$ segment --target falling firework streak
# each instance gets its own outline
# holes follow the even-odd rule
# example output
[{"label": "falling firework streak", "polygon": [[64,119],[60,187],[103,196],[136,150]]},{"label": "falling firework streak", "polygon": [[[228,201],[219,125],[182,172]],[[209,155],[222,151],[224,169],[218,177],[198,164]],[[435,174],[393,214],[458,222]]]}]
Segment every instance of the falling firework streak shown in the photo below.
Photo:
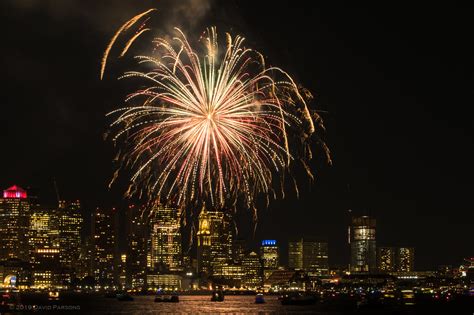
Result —
[{"label": "falling firework streak", "polygon": [[[228,34],[224,51],[220,51],[215,28],[210,28],[202,36],[203,49],[195,51],[181,30],[176,29],[176,35],[170,42],[161,37],[153,39],[153,55],[135,57],[146,71],[128,71],[121,78],[140,78],[142,87],[125,98],[128,105],[108,113],[115,119],[111,125],[114,141],[124,150],[118,156],[122,169],[132,170],[128,195],[147,193],[149,199],[181,206],[206,202],[216,209],[235,203],[238,198],[243,197],[249,207],[253,206],[256,197],[260,192],[267,196],[274,191],[273,184],[276,178],[281,178],[293,160],[300,161],[312,177],[307,161],[311,156],[309,140],[322,126],[320,118],[316,113],[311,113],[306,105],[305,96],[286,72],[276,67],[266,67],[262,54],[243,46],[244,38],[237,36],[233,38]],[[101,76],[110,50],[119,33],[131,26],[128,21],[115,35],[105,53]],[[136,37],[147,29],[143,30],[130,40],[123,51],[127,50]],[[293,152],[293,146],[304,147]]]}]

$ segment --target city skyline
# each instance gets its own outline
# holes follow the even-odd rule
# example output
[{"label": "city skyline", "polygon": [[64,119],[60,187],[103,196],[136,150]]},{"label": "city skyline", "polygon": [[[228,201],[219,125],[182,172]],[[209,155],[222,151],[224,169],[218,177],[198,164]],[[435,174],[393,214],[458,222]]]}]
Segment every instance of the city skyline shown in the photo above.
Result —
[{"label": "city skyline", "polygon": [[[205,221],[222,220],[230,214],[224,210],[210,212],[203,208],[196,222],[196,234],[192,236],[193,241],[187,241],[183,239],[182,234],[187,235],[191,233],[192,225],[183,225],[178,212],[174,216],[173,223],[166,223],[165,218],[171,218],[169,211],[179,209],[170,207],[167,213],[168,206],[156,206],[146,207],[133,204],[129,204],[122,209],[114,207],[97,207],[90,212],[84,209],[79,200],[72,201],[58,200],[57,205],[43,204],[38,203],[38,196],[31,196],[28,192],[18,185],[14,185],[3,190],[3,197],[15,200],[32,200],[27,206],[28,211],[34,214],[43,211],[49,221],[49,215],[54,214],[58,211],[67,211],[55,220],[66,226],[70,224],[81,224],[80,231],[65,231],[65,235],[71,234],[72,240],[57,240],[70,248],[64,252],[68,255],[74,255],[73,250],[78,250],[94,233],[97,211],[113,216],[113,222],[104,227],[104,231],[113,231],[114,239],[109,242],[114,246],[114,254],[129,250],[130,238],[140,225],[144,215],[155,213],[149,218],[152,226],[156,225],[154,232],[146,230],[147,236],[154,245],[150,247],[166,256],[166,260],[172,260],[177,249],[180,253],[197,251],[195,256],[199,256],[199,245],[204,212],[206,217]],[[347,262],[330,261],[332,266],[342,266],[347,265],[351,271],[362,272],[370,270],[350,267],[358,265],[356,259],[369,259],[371,264],[370,271],[381,271],[379,267],[381,250],[388,250],[393,251],[389,260],[398,259],[400,255],[397,250],[408,250],[413,256],[414,248],[411,242],[400,243],[395,240],[376,241],[376,217],[369,217],[362,213],[355,213],[349,208],[346,219],[340,224],[348,227],[346,238],[348,243],[344,246],[336,248],[328,239],[326,235],[314,233],[304,235],[300,233],[288,238],[275,238],[266,242],[279,242],[279,251],[283,250],[287,255],[279,256],[281,264],[294,268],[295,264],[292,260],[290,252],[302,251],[305,242],[316,242],[317,246],[325,246],[325,252],[328,253],[328,244],[331,243],[330,252],[335,253],[345,251],[348,257]],[[245,239],[238,234],[230,233],[228,237],[231,245],[235,241],[242,242],[247,253],[260,250],[263,241],[254,237]],[[354,240],[361,239],[356,236],[358,224],[364,237],[372,237],[373,245],[358,245],[369,246],[365,251],[372,252],[372,258],[356,258],[357,244]],[[430,267],[416,268],[420,270],[435,270],[442,265],[455,265],[470,255],[467,251],[465,256],[457,261],[444,260],[437,262],[433,261]],[[160,242],[160,232],[155,230],[167,231],[174,231],[175,243],[166,245]],[[225,231],[235,231],[235,224],[229,216],[227,220]],[[393,261],[393,269],[383,269],[383,271],[398,271],[397,262]],[[147,257],[147,266],[152,267],[155,263]],[[219,261],[219,256],[211,255],[213,260]],[[364,232],[366,228],[374,230],[370,233]],[[232,255],[230,246],[226,251]],[[207,229],[213,223],[206,223]],[[52,234],[60,232],[53,230]],[[62,263],[66,258],[60,258]],[[412,265],[408,270],[414,270]],[[226,235],[219,234],[219,238]],[[73,260],[69,257],[66,261]],[[295,244],[301,241],[301,245]],[[176,266],[181,263],[175,262]],[[160,226],[159,222],[165,224]]]},{"label": "city skyline", "polygon": [[[18,258],[24,261],[30,261],[33,266],[40,264],[43,254],[57,254],[56,264],[71,269],[82,269],[73,263],[78,261],[81,252],[88,248],[90,239],[92,247],[90,261],[85,263],[93,274],[105,274],[105,278],[118,283],[118,276],[111,270],[109,275],[106,270],[114,265],[120,266],[119,260],[133,252],[143,264],[136,270],[141,275],[143,268],[153,270],[182,271],[191,266],[197,273],[210,273],[215,265],[221,265],[233,260],[242,262],[245,256],[253,252],[258,252],[262,260],[262,271],[268,270],[268,275],[283,265],[293,269],[306,269],[311,268],[325,274],[332,268],[346,267],[349,272],[373,273],[382,272],[410,272],[428,269],[415,268],[415,248],[409,244],[402,246],[377,242],[376,218],[358,215],[349,217],[347,234],[348,246],[342,249],[350,252],[350,260],[343,264],[336,264],[327,258],[335,250],[325,237],[310,235],[285,240],[281,239],[252,240],[248,242],[237,235],[227,211],[209,211],[203,207],[198,218],[197,232],[191,236],[193,240],[187,245],[181,235],[188,227],[182,224],[179,208],[159,205],[155,205],[150,209],[133,205],[129,206],[125,225],[120,225],[119,212],[116,208],[105,209],[97,207],[90,215],[90,221],[84,220],[84,214],[79,200],[69,202],[61,199],[56,207],[39,204],[34,198],[30,199],[27,191],[15,185],[3,190],[3,198],[0,198],[1,230],[4,240],[8,237],[15,242],[4,242],[1,257],[6,258]],[[446,261],[436,262],[433,270],[450,263]],[[100,246],[103,250],[97,251],[98,243],[93,239],[105,237]],[[10,224],[24,219],[25,224]],[[20,235],[27,235],[26,239],[20,239]],[[120,245],[120,239],[125,239],[125,243]],[[84,229],[87,225],[91,226],[90,230]],[[21,225],[27,227],[23,232]]]}]

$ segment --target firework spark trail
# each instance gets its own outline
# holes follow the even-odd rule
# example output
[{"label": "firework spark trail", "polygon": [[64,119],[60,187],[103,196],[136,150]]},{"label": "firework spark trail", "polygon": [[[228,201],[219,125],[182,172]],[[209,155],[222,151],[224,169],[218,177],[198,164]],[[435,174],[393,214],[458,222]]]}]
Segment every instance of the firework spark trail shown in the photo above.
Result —
[{"label": "firework spark trail", "polygon": [[[100,74],[100,78],[102,81],[108,57],[108,56],[115,42],[121,33],[128,30],[131,27],[139,20],[144,16],[157,9],[150,9],[135,16],[122,25],[119,29],[114,35],[105,50],[103,58],[102,58]],[[144,32],[147,30],[142,30],[133,37],[126,46],[122,52],[121,57],[125,54],[132,42]]]},{"label": "firework spark trail", "polygon": [[[302,160],[306,170],[312,176],[306,162],[306,156],[296,156],[290,151],[289,136],[298,136],[303,145],[315,131],[315,120],[320,123],[320,117],[315,113],[310,113],[303,96],[288,73],[277,67],[266,67],[262,54],[243,46],[244,38],[238,36],[233,38],[227,33],[227,44],[223,54],[219,55],[216,28],[209,28],[200,39],[205,43],[203,51],[193,49],[183,32],[176,28],[177,35],[170,42],[162,38],[154,38],[154,56],[137,56],[138,63],[147,66],[147,72],[133,71],[126,72],[121,78],[141,78],[146,86],[126,97],[126,102],[131,104],[107,114],[116,118],[110,127],[115,131],[114,142],[123,141],[126,151],[120,158],[125,169],[132,169],[131,184],[127,193],[147,193],[150,199],[173,203],[183,207],[194,202],[207,202],[217,208],[236,201],[241,195],[251,208],[256,195],[260,193],[267,195],[273,190],[272,183],[276,175],[284,173],[294,159]],[[101,71],[102,78],[108,53],[120,33],[129,28],[149,10],[124,24],[114,36],[105,53]],[[126,52],[134,40],[148,28],[144,28],[129,41],[123,51]]]}]

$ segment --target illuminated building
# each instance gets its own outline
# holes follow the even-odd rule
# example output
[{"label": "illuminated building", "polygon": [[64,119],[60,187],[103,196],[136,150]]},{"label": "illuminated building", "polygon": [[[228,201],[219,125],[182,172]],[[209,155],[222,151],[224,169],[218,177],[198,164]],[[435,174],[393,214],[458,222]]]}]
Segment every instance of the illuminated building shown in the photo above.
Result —
[{"label": "illuminated building", "polygon": [[206,210],[203,208],[199,216],[199,226],[197,234],[197,267],[199,273],[203,273],[210,274],[210,262],[211,258],[210,255],[211,239],[210,220]]},{"label": "illuminated building", "polygon": [[380,272],[391,272],[395,271],[395,248],[393,247],[378,247],[377,250],[377,267]]},{"label": "illuminated building", "polygon": [[162,206],[158,206],[151,210],[152,215],[150,222],[150,231],[151,249],[150,254],[151,262],[150,266],[152,270],[163,268],[170,271],[177,271],[182,270],[182,261],[180,222],[180,211],[175,208]]},{"label": "illuminated building", "polygon": [[13,186],[3,191],[3,196],[0,200],[0,260],[6,260],[10,258],[17,258],[25,261],[29,261],[28,230],[29,226],[30,204],[27,196],[27,192],[18,186]]},{"label": "illuminated building", "polygon": [[119,263],[117,267],[118,271],[117,275],[118,275],[117,283],[121,289],[122,289],[126,288],[127,284],[127,254],[123,253],[120,256],[120,258]]},{"label": "illuminated building", "polygon": [[275,270],[279,267],[279,248],[277,244],[276,240],[263,240],[261,244],[260,251],[260,257],[261,257],[264,270],[265,279]]},{"label": "illuminated building", "polygon": [[232,257],[232,234],[230,229],[231,221],[229,215],[221,211],[207,211],[204,206],[199,216],[199,228],[197,233],[198,245],[197,243],[198,271],[208,273],[212,272],[213,267],[227,264]]},{"label": "illuminated building", "polygon": [[127,287],[136,288],[144,288],[146,284],[146,278],[147,260],[148,248],[149,230],[148,217],[142,213],[142,210],[132,204],[128,210],[127,215],[128,229],[127,233],[128,237],[127,271]]},{"label": "illuminated building", "polygon": [[81,213],[81,206],[79,201],[69,202],[61,201],[57,213],[59,225],[60,261],[62,266],[66,268],[71,269],[75,267],[75,264],[79,258],[81,246],[81,231],[83,220]]},{"label": "illuminated building", "polygon": [[378,247],[377,250],[377,267],[380,272],[414,272],[414,248],[410,247]]},{"label": "illuminated building", "polygon": [[146,275],[146,285],[150,288],[156,290],[161,289],[167,291],[176,290],[180,290],[182,287],[182,278],[180,275],[172,274],[152,274],[154,273]]},{"label": "illuminated building", "polygon": [[77,261],[75,267],[76,276],[81,279],[87,276],[93,276],[93,259],[94,247],[93,240],[92,236],[87,236],[81,245],[79,256]]},{"label": "illuminated building", "polygon": [[235,262],[237,262],[241,263],[245,257],[246,255],[246,241],[242,239],[237,239],[233,241],[232,248],[232,257]]},{"label": "illuminated building", "polygon": [[328,242],[312,241],[303,240],[303,269],[307,270],[311,270],[315,271],[320,274],[326,274],[329,272],[328,253]]},{"label": "illuminated building", "polygon": [[242,263],[244,274],[242,281],[242,285],[247,288],[251,288],[254,289],[262,287],[263,283],[263,268],[261,260],[257,253],[253,252],[247,255],[242,259]]},{"label": "illuminated building", "polygon": [[412,247],[399,247],[401,248],[397,248],[396,259],[396,263],[397,271],[400,272],[410,272],[414,271],[414,248]]},{"label": "illuminated building", "polygon": [[242,279],[245,277],[244,269],[243,265],[230,263],[226,263],[224,264],[218,264],[213,267],[213,278],[215,283],[229,287],[241,287],[242,283]]},{"label": "illuminated building", "polygon": [[57,286],[61,284],[60,273],[60,240],[58,237],[58,222],[56,214],[54,210],[35,205],[31,207],[31,212],[28,236],[30,251],[30,263],[32,270],[32,274],[33,286],[39,288],[47,288]]},{"label": "illuminated building", "polygon": [[289,242],[289,267],[295,269],[302,269],[310,271],[314,271],[320,274],[326,274],[329,272],[328,255],[328,243],[326,242],[305,239],[301,239],[297,241]]},{"label": "illuminated building", "polygon": [[299,241],[292,241],[288,243],[288,264],[289,268],[296,269],[302,269],[303,267],[303,244],[302,240],[297,240]]},{"label": "illuminated building", "polygon": [[352,222],[349,228],[349,240],[351,256],[350,272],[371,272],[375,271],[376,267],[376,220],[367,216],[362,216],[360,217],[353,217]]},{"label": "illuminated building", "polygon": [[115,213],[115,209],[108,211],[97,208],[95,212],[92,215],[92,242],[93,246],[92,259],[92,273],[98,285],[102,287],[106,287],[113,286],[114,282],[114,270],[115,238],[115,221],[116,217]]}]

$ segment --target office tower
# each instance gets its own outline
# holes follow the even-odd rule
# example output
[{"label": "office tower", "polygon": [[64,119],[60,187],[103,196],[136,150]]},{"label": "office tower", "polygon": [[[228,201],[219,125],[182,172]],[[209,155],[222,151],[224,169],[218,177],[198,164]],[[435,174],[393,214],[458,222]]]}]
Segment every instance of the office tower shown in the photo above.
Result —
[{"label": "office tower", "polygon": [[[127,286],[135,289],[144,287],[146,283],[146,275],[148,251],[148,240],[150,234],[148,220],[149,220],[148,215],[143,213],[142,209],[133,205],[130,205],[127,214],[127,222],[129,223],[127,227],[128,244],[127,263]],[[150,256],[150,268],[151,266],[151,254]]]},{"label": "office tower", "polygon": [[211,234],[210,219],[206,210],[203,208],[199,216],[199,225],[197,235],[197,268],[199,273],[204,273],[209,274],[211,266],[210,265],[211,258],[210,254],[211,240]]},{"label": "office tower", "polygon": [[55,210],[46,208],[38,205],[32,205],[30,211],[31,211],[28,235],[28,239],[30,250],[30,263],[32,270],[32,274],[33,286],[37,288],[47,288],[57,286],[61,284],[60,271],[60,244],[58,236],[58,222]]},{"label": "office tower", "polygon": [[360,217],[353,217],[349,230],[349,239],[351,255],[351,261],[350,268],[351,272],[371,272],[375,271],[376,267],[376,220],[367,216],[362,216]]},{"label": "office tower", "polygon": [[118,271],[117,274],[117,278],[116,283],[118,284],[119,288],[123,289],[127,287],[127,254],[125,253],[121,253],[119,262],[117,266]]},{"label": "office tower", "polygon": [[3,198],[0,198],[0,261],[12,258],[17,258],[25,261],[29,261],[29,248],[27,235],[29,226],[30,206],[26,191],[15,185],[3,191]]},{"label": "office tower", "polygon": [[379,271],[384,272],[409,272],[414,271],[414,247],[377,247],[377,266]]},{"label": "office tower", "polygon": [[396,251],[394,247],[378,247],[377,250],[377,265],[378,271],[383,272],[391,272],[395,271],[396,267],[395,253]]},{"label": "office tower", "polygon": [[247,288],[251,288],[254,289],[259,288],[263,286],[263,268],[261,260],[257,253],[253,252],[247,255],[243,258],[242,263],[244,274],[242,281],[242,285]]},{"label": "office tower", "polygon": [[151,229],[150,233],[151,247],[150,258],[151,256],[151,269],[153,270],[162,269],[172,271],[177,271],[182,270],[182,260],[180,222],[180,212],[178,209],[159,205],[153,208],[151,212],[150,225]]},{"label": "office tower", "polygon": [[279,266],[279,248],[277,244],[276,240],[263,240],[261,244],[260,251],[260,255],[262,262],[264,273],[264,278],[267,279]]},{"label": "office tower", "polygon": [[78,259],[74,264],[75,268],[76,276],[81,279],[87,276],[93,276],[93,267],[94,247],[93,238],[91,234],[90,236],[86,237],[82,243],[81,241],[80,251]]},{"label": "office tower", "polygon": [[237,262],[241,263],[245,257],[246,255],[246,240],[241,239],[237,239],[233,241],[232,248],[232,257],[235,262]]},{"label": "office tower", "polygon": [[266,269],[277,269],[279,265],[279,248],[278,248],[276,240],[263,240],[261,244],[260,251],[260,255],[263,263],[263,267]]},{"label": "office tower", "polygon": [[308,270],[314,271],[320,274],[326,274],[329,272],[328,253],[328,242],[317,241],[307,240],[302,240],[303,246],[303,269]]},{"label": "office tower", "polygon": [[288,244],[288,264],[289,268],[296,269],[302,269],[303,267],[303,244],[302,240],[297,240],[299,241],[290,241]]},{"label": "office tower", "polygon": [[412,247],[399,247],[401,248],[397,248],[396,257],[396,263],[397,271],[402,272],[410,272],[414,271],[414,248]]},{"label": "office tower", "polygon": [[328,273],[329,269],[328,258],[328,243],[320,241],[309,239],[299,239],[301,240],[289,242],[289,267],[296,269],[304,269],[310,271],[314,271],[320,274],[324,274]]},{"label": "office tower", "polygon": [[215,266],[227,264],[232,257],[232,243],[231,220],[229,215],[221,211],[207,211],[204,206],[199,216],[199,227],[197,235],[198,240],[198,244],[197,248],[198,252],[198,271],[207,273],[212,272],[212,268]]},{"label": "office tower", "polygon": [[116,236],[115,233],[116,218],[115,209],[107,210],[97,208],[92,215],[92,230],[91,228],[93,245],[92,262],[92,272],[97,284],[103,288],[107,288],[113,286],[114,282],[114,257]]},{"label": "office tower", "polygon": [[60,262],[63,267],[69,269],[73,269],[75,264],[79,258],[81,246],[81,232],[83,220],[81,213],[81,206],[79,201],[70,202],[60,201],[59,208],[57,212],[59,226],[58,226],[60,249]]}]

